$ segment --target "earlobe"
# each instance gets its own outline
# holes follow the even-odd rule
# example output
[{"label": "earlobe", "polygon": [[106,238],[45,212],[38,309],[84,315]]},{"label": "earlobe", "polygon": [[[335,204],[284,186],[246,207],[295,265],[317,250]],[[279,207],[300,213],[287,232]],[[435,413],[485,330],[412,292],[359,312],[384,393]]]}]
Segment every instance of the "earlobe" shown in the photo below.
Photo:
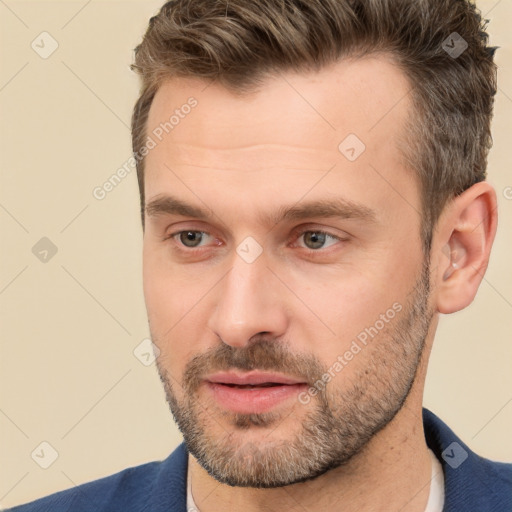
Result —
[{"label": "earlobe", "polygon": [[483,277],[488,264],[490,253],[497,227],[496,194],[492,186],[486,182],[481,182],[474,185],[458,196],[450,203],[449,210],[440,220],[440,224],[436,232],[439,239],[436,246],[438,254],[437,261],[439,270],[436,275],[437,283],[437,308],[440,313],[448,314],[458,311],[466,307],[473,301]]}]

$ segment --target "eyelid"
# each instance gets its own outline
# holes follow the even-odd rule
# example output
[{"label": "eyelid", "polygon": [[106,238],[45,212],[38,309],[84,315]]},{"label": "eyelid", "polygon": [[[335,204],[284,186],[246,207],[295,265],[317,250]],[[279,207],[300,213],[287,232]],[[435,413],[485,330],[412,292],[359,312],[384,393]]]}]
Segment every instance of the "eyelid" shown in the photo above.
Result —
[{"label": "eyelid", "polygon": [[333,231],[328,228],[321,227],[317,225],[302,225],[295,228],[292,232],[291,237],[298,237],[306,233],[310,232],[326,234],[327,235],[338,240],[343,241],[348,240],[351,236],[345,232],[338,234],[334,233]]}]

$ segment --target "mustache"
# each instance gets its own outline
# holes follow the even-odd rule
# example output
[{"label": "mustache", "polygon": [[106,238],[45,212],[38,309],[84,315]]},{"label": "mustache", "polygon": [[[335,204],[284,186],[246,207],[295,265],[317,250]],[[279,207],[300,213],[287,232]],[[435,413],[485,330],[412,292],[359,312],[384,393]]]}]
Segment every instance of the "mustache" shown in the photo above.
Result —
[{"label": "mustache", "polygon": [[220,371],[238,370],[243,371],[260,370],[277,372],[299,378],[312,385],[327,370],[316,357],[310,354],[292,353],[284,342],[260,339],[246,346],[236,348],[224,343],[192,358],[186,365],[183,376],[183,388],[190,393],[196,391],[204,377],[209,374]]}]

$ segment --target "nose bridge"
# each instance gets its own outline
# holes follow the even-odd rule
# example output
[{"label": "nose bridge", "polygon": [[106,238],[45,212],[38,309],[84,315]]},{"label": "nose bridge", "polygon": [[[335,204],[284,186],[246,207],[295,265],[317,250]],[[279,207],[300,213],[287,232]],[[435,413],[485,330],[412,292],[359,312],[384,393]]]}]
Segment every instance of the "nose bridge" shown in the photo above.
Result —
[{"label": "nose bridge", "polygon": [[245,248],[242,242],[233,258],[231,269],[220,283],[215,310],[210,318],[209,327],[227,344],[234,346],[245,346],[255,334],[266,332],[277,337],[286,329],[286,317],[279,301],[274,293],[275,285],[271,283],[272,273],[267,267],[267,262],[265,257],[261,255],[254,260],[244,258],[244,253],[239,251]]}]

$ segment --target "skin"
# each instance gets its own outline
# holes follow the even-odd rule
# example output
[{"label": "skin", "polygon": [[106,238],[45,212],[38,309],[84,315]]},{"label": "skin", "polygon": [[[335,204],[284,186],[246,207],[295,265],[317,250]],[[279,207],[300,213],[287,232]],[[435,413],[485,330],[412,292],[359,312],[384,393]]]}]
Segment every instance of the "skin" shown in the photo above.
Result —
[{"label": "skin", "polygon": [[[407,78],[384,54],[353,61],[341,61],[315,74],[286,73],[266,80],[260,92],[238,97],[221,86],[192,79],[170,79],[158,89],[148,120],[148,134],[193,95],[199,103],[146,157],[146,204],[166,194],[213,212],[210,220],[178,215],[154,215],[146,217],[143,248],[144,290],[152,338],[160,351],[159,368],[166,373],[179,400],[183,399],[183,373],[192,357],[225,344],[237,349],[247,347],[260,332],[282,341],[292,353],[312,355],[328,368],[365,327],[372,326],[393,303],[406,304],[425,262],[420,237],[420,192],[413,171],[404,167],[397,146],[404,120],[412,109]],[[250,512],[267,510],[424,511],[428,499],[431,464],[424,438],[421,410],[427,364],[439,316],[462,309],[472,302],[487,266],[496,227],[496,195],[491,185],[479,182],[446,205],[434,231],[430,265],[429,307],[433,314],[413,386],[401,410],[348,463],[307,481],[273,489],[234,487],[218,482],[190,455],[189,470],[195,502],[202,512],[232,509]],[[229,433],[234,443],[262,446],[293,439],[312,406],[293,401],[280,406],[280,421],[271,428],[238,429],[226,413],[213,405],[202,387],[195,398],[207,409],[207,433],[217,438]],[[297,221],[263,222],[261,217],[284,206],[342,197],[374,211],[375,220],[314,217]],[[361,374],[378,345],[374,344],[356,356],[328,385],[333,396]],[[352,163],[341,154],[337,146],[351,132],[365,143],[367,149]],[[195,230],[209,233],[195,253],[167,235],[180,231]],[[341,239],[328,238],[324,248],[308,252],[302,231],[324,230]],[[250,235],[264,250],[250,265],[235,250]]]}]

